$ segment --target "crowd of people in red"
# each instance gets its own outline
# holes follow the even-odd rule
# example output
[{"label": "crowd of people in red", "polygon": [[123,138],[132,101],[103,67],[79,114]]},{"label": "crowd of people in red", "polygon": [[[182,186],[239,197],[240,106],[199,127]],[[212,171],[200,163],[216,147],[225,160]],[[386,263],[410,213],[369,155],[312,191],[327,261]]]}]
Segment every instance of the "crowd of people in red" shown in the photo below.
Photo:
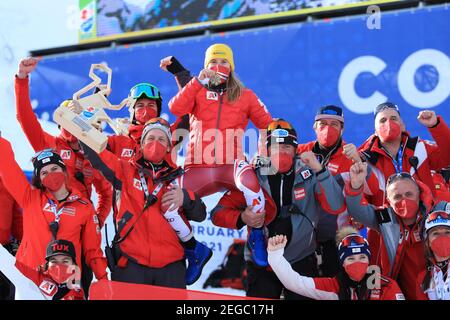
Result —
[{"label": "crowd of people in red", "polygon": [[[342,108],[334,105],[321,106],[312,122],[317,139],[300,145],[297,132],[290,122],[273,116],[253,91],[243,85],[236,75],[232,49],[224,44],[213,44],[206,50],[204,65],[198,76],[192,76],[175,57],[163,58],[159,66],[175,76],[179,91],[168,103],[169,111],[178,118],[172,125],[161,117],[163,98],[157,87],[149,83],[140,83],[131,88],[128,98],[130,117],[126,135],[109,135],[107,148],[98,154],[64,128],[55,137],[44,131],[32,109],[29,90],[29,76],[39,64],[36,58],[26,58],[20,61],[15,80],[17,118],[30,144],[37,153],[33,157],[33,180],[29,183],[15,160],[10,142],[0,136],[0,242],[16,259],[16,268],[36,284],[46,299],[57,300],[88,299],[93,276],[99,281],[110,280],[183,289],[197,281],[213,251],[195,238],[190,221],[203,222],[208,215],[202,198],[217,192],[225,192],[209,215],[214,225],[232,229],[247,227],[248,235],[245,251],[247,270],[246,296],[278,299],[361,300],[450,300],[449,262],[450,258],[450,187],[449,178],[450,156],[450,129],[442,117],[429,110],[421,111],[416,119],[433,135],[434,143],[409,134],[397,105],[387,102],[374,107],[374,133],[359,147],[343,140],[345,119]],[[243,142],[249,119],[259,131],[258,155],[248,160],[244,153]],[[111,211],[116,233],[111,244],[101,251],[101,229]],[[0,299],[14,299],[14,285],[0,273]],[[183,167],[177,166],[177,152],[187,138],[187,155]],[[63,103],[74,112],[83,112],[75,100]],[[96,208],[92,201],[92,187],[99,194]],[[367,239],[360,235],[361,228],[368,228]]]}]

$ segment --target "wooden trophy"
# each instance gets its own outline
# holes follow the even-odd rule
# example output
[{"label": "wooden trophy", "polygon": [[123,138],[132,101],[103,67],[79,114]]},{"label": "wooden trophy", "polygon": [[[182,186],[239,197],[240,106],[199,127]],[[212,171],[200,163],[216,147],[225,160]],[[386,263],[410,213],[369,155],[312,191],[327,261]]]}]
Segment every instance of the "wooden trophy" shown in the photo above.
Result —
[{"label": "wooden trophy", "polygon": [[[89,76],[93,81],[85,87],[73,94],[73,102],[81,108],[81,112],[77,112],[63,104],[56,109],[53,115],[53,120],[63,128],[68,131],[92,149],[98,153],[102,152],[107,147],[107,136],[97,129],[99,123],[104,121],[109,124],[116,134],[123,133],[117,122],[114,122],[106,113],[104,109],[119,110],[128,103],[128,98],[124,99],[119,105],[112,105],[107,98],[111,91],[112,70],[104,64],[92,64],[90,69]],[[99,70],[108,74],[108,78],[106,86],[101,84],[101,78],[96,75],[94,70]],[[96,89],[99,90],[93,94],[82,97],[81,96],[89,91]]]}]

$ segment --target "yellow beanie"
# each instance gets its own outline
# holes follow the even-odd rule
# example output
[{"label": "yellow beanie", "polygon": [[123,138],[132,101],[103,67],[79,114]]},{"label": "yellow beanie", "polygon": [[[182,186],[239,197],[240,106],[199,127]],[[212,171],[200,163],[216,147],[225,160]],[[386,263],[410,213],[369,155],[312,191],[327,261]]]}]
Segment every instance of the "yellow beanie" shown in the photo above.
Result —
[{"label": "yellow beanie", "polygon": [[234,71],[234,65],[233,54],[232,50],[228,45],[224,44],[213,44],[206,50],[205,57],[204,68],[207,68],[207,66],[212,59],[220,58],[221,59],[226,59],[229,63],[232,71],[233,69]]}]

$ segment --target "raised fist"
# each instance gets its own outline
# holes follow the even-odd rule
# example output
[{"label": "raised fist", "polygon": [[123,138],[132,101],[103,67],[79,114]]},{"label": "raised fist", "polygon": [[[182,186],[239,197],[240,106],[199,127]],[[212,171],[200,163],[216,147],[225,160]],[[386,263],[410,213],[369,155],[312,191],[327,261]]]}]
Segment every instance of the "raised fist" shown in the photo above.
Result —
[{"label": "raised fist", "polygon": [[426,110],[420,112],[417,118],[421,124],[427,127],[432,127],[436,125],[438,120],[437,121],[437,117],[434,111]]},{"label": "raised fist", "polygon": [[17,76],[21,79],[25,79],[36,67],[39,60],[36,58],[30,57],[28,57],[21,60],[20,60],[18,68]]}]

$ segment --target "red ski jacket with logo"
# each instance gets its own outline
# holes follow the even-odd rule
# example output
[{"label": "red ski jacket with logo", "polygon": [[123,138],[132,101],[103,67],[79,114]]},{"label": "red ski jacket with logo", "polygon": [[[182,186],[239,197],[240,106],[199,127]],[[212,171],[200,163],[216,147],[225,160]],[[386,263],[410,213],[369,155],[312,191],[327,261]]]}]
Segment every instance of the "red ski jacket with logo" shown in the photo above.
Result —
[{"label": "red ski jacket with logo", "polygon": [[[126,262],[130,258],[139,264],[153,268],[160,268],[184,258],[184,250],[175,231],[166,220],[160,208],[162,196],[166,191],[171,180],[159,183],[154,183],[154,179],[161,177],[164,173],[172,172],[170,166],[157,172],[154,177],[151,171],[138,163],[140,159],[133,158],[130,162],[119,158],[109,151],[105,150],[99,154],[83,145],[86,154],[94,167],[101,171],[104,176],[111,182],[116,192],[116,205],[118,212],[115,218],[119,237],[126,237],[119,245]],[[184,215],[190,220],[202,221],[206,216],[206,208],[200,198],[187,190],[183,189],[184,195],[184,202],[179,212]],[[152,195],[155,190],[156,201],[145,209],[145,183],[148,187],[148,194]],[[139,172],[143,175],[145,182],[143,185]],[[118,265],[124,266],[119,258]]]},{"label": "red ski jacket with logo", "polygon": [[[434,196],[436,196],[436,190],[430,170],[439,170],[446,167],[450,164],[450,129],[444,121],[441,116],[438,116],[438,124],[432,128],[428,129],[436,143],[421,139],[418,137],[411,137],[408,132],[404,132],[402,138],[402,144],[403,148],[402,155],[402,171],[409,173],[419,180],[426,184],[431,190]],[[372,196],[367,196],[368,202],[376,206],[384,206],[386,197],[385,185],[389,176],[397,172],[393,160],[381,145],[378,136],[372,134],[359,149],[362,154],[370,164],[369,170],[373,172],[380,182],[380,190]],[[413,165],[416,161],[417,173]]]},{"label": "red ski jacket with logo", "polygon": [[84,300],[84,292],[82,288],[78,290],[73,289],[69,289],[64,285],[58,285],[52,278],[47,271],[43,271],[41,268],[35,269],[36,268],[31,268],[17,261],[16,266],[19,271],[38,286],[41,292],[46,299],[47,300]]},{"label": "red ski jacket with logo", "polygon": [[30,185],[22,171],[15,161],[13,152],[10,143],[6,140],[0,137],[0,153],[2,157],[0,164],[0,176],[6,188],[23,210],[23,236],[21,244],[16,255],[16,260],[32,268],[36,268],[45,261],[46,247],[53,237],[48,225],[55,220],[55,215],[51,204],[57,204],[56,211],[61,213],[57,238],[71,241],[74,245],[76,251],[77,265],[81,267],[81,254],[82,248],[87,265],[91,267],[97,279],[106,278],[106,261],[100,248],[101,240],[100,228],[98,222],[98,218],[91,203],[80,195],[77,190],[73,190],[65,202],[60,203],[49,193],[35,188]]},{"label": "red ski jacket with logo", "polygon": [[240,98],[232,104],[229,100],[226,92],[222,94],[209,90],[201,84],[197,78],[193,78],[169,103],[169,108],[172,113],[179,117],[189,113],[190,119],[190,131],[187,155],[185,165],[215,166],[234,162],[235,159],[243,159],[242,141],[249,119],[253,122],[258,129],[266,129],[272,118],[265,106],[250,89],[244,89]]}]

